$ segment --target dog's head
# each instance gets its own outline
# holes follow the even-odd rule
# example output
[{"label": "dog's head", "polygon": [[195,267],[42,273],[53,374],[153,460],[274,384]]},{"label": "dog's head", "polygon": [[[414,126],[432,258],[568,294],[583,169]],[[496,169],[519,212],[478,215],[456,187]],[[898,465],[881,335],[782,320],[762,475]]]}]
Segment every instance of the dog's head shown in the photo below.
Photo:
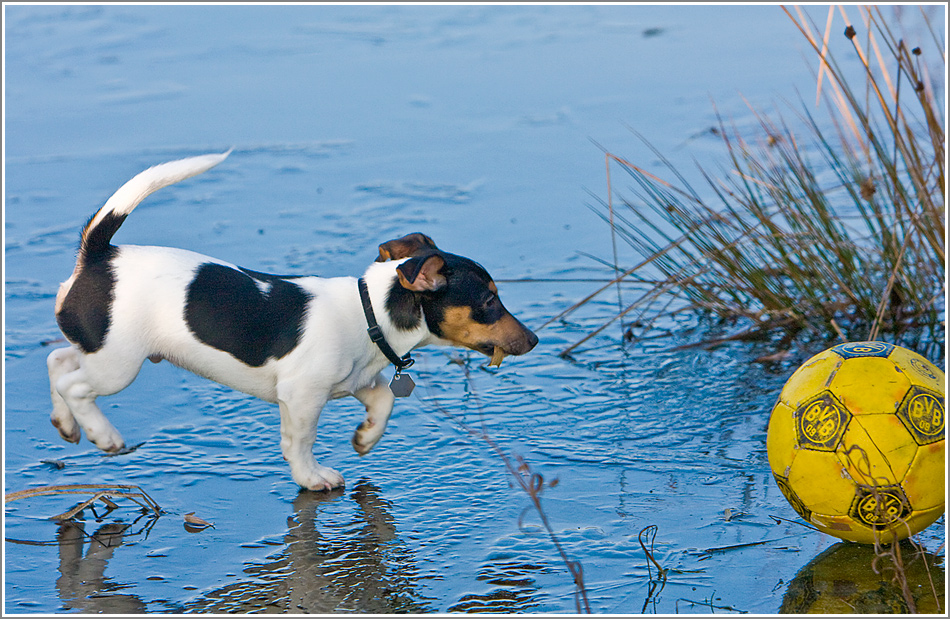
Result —
[{"label": "dog's head", "polygon": [[497,287],[486,270],[471,259],[440,251],[430,237],[420,233],[414,233],[379,245],[378,262],[408,258],[397,267],[398,284],[390,291],[387,307],[396,325],[410,328],[415,307],[421,306],[424,319],[430,331],[436,336],[453,344],[475,350],[491,357],[493,364],[499,365],[505,355],[523,355],[535,347],[538,337],[509,313],[500,300]]}]

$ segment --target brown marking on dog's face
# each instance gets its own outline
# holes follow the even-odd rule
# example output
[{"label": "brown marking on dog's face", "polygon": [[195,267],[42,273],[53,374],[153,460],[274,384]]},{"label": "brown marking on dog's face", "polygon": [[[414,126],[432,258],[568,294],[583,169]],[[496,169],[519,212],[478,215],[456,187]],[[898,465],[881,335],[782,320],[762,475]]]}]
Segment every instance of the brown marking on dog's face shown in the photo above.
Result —
[{"label": "brown marking on dog's face", "polygon": [[379,246],[379,255],[375,262],[384,262],[390,260],[397,260],[421,255],[428,252],[437,251],[437,247],[431,238],[421,233],[412,233],[403,237],[386,242]]},{"label": "brown marking on dog's face", "polygon": [[473,317],[473,308],[466,306],[447,307],[439,324],[440,336],[454,344],[475,350],[491,357],[495,357],[495,349],[499,348],[507,355],[521,355],[530,351],[537,344],[537,337],[501,306],[502,312],[495,321],[488,323],[481,323]]},{"label": "brown marking on dog's face", "polygon": [[485,269],[470,259],[450,254],[439,252],[445,263],[440,272],[446,279],[445,286],[435,294],[423,295],[422,304],[429,329],[436,335],[457,345],[475,350],[494,358],[497,347],[507,355],[521,355],[531,350],[538,341],[536,335],[509,313],[500,300],[497,286]]}]

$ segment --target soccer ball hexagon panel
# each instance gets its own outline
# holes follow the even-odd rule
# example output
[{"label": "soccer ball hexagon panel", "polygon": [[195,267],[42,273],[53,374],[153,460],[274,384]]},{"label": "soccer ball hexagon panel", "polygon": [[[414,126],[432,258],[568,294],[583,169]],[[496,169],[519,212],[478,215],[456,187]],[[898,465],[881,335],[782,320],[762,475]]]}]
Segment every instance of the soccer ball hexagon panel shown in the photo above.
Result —
[{"label": "soccer ball hexagon panel", "polygon": [[806,361],[787,381],[770,416],[767,441],[768,460],[778,486],[798,514],[822,531],[846,540],[864,543],[888,542],[905,538],[926,528],[945,512],[945,412],[944,373],[926,359],[908,349],[882,342],[849,342],[828,349]]}]

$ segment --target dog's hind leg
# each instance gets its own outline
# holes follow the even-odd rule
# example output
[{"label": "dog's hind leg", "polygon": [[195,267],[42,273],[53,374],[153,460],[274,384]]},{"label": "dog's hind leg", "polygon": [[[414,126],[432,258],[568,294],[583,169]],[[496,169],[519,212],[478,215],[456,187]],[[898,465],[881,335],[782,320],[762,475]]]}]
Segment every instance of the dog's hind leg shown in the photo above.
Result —
[{"label": "dog's hind leg", "polygon": [[121,451],[125,445],[123,438],[98,407],[95,400],[101,395],[111,395],[125,388],[136,378],[144,358],[136,354],[116,355],[104,349],[94,354],[86,355],[78,354],[79,368],[64,374],[56,380],[55,389],[63,399],[89,440],[102,450],[109,452]]},{"label": "dog's hind leg", "polygon": [[63,398],[75,419],[85,432],[88,439],[105,452],[116,452],[122,450],[125,446],[124,441],[119,433],[103,414],[95,402],[99,395],[90,384],[87,375],[86,370],[81,367],[76,370],[62,376],[57,380],[56,389]]},{"label": "dog's hind leg", "polygon": [[327,401],[326,393],[312,386],[289,381],[277,383],[277,394],[280,413],[281,449],[284,457],[290,466],[293,479],[303,488],[318,491],[327,491],[345,486],[342,475],[336,470],[318,465],[313,454],[313,448],[317,435],[317,426],[320,414]]},{"label": "dog's hind leg", "polygon": [[56,427],[63,439],[72,443],[78,443],[81,438],[80,428],[67,403],[55,386],[62,376],[79,369],[79,359],[81,354],[75,346],[53,350],[47,358],[50,384],[50,392],[53,409],[51,415],[51,424]]},{"label": "dog's hind leg", "polygon": [[392,411],[394,402],[394,395],[381,375],[378,375],[372,385],[358,391],[353,395],[366,407],[367,416],[354,433],[351,442],[355,451],[362,456],[369,452],[379,441],[385,429]]}]

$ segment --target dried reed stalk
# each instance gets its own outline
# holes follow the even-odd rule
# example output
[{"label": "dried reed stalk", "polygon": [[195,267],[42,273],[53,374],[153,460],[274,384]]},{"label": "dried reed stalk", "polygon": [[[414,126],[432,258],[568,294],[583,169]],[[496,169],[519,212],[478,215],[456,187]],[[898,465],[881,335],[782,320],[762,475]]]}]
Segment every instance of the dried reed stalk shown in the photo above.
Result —
[{"label": "dried reed stalk", "polygon": [[62,521],[69,520],[81,511],[99,501],[103,502],[109,509],[114,509],[118,506],[110,500],[114,498],[125,498],[133,501],[144,509],[151,510],[153,514],[157,516],[161,514],[161,508],[140,486],[132,485],[114,484],[110,485],[98,484],[69,484],[38,487],[6,494],[3,501],[7,503],[26,498],[80,494],[91,494],[92,496],[63,513],[50,517],[49,520]]}]

